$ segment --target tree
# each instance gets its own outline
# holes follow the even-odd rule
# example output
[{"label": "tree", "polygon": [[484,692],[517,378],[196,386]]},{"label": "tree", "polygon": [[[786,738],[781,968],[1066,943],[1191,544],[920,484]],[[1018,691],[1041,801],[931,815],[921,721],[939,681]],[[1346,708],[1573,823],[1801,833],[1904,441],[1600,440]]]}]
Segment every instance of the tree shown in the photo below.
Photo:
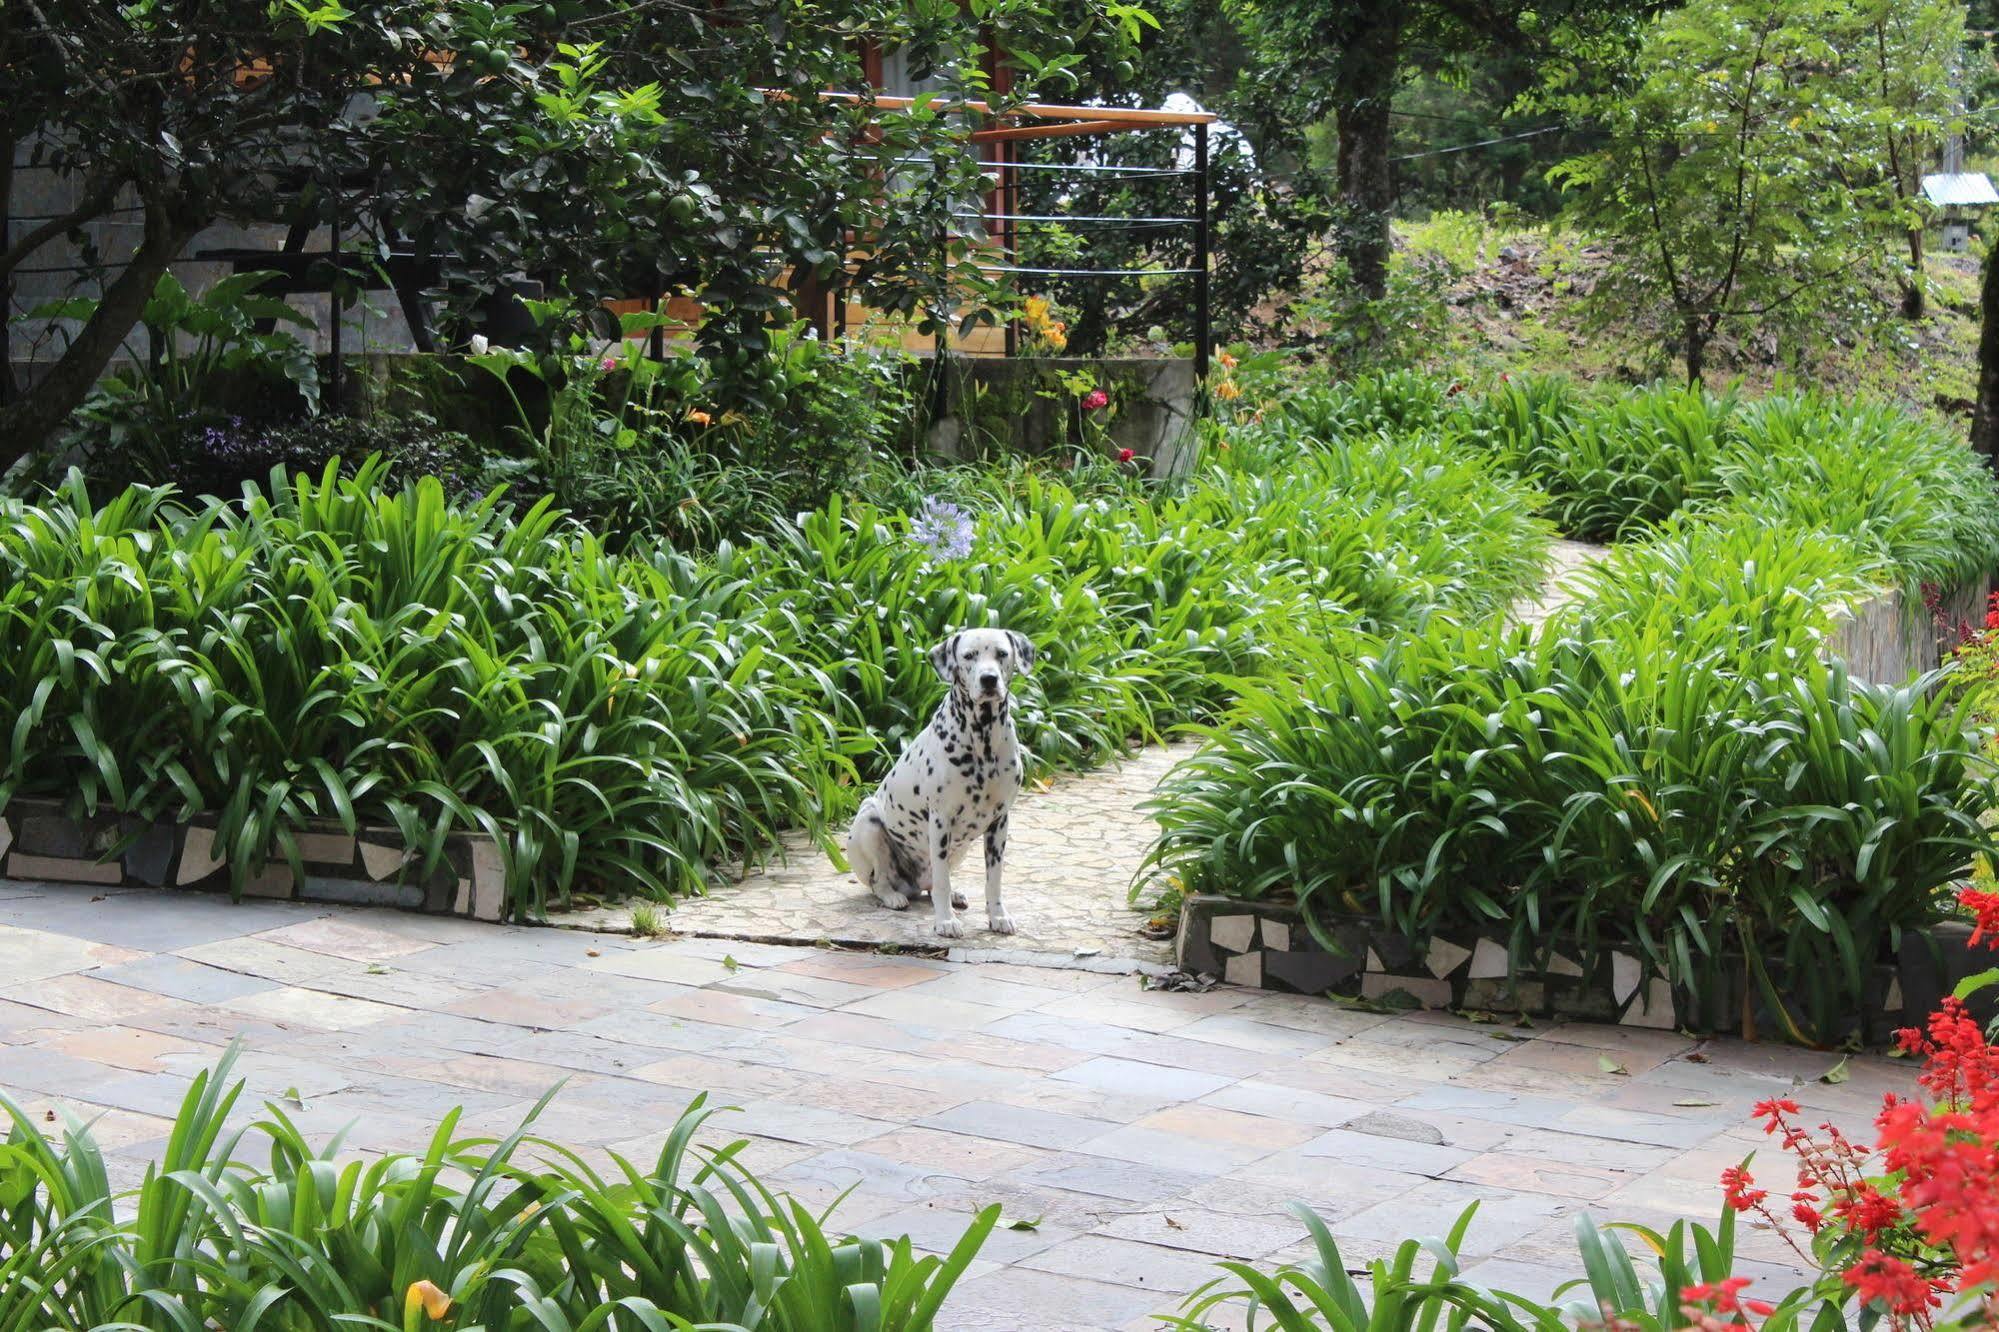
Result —
[{"label": "tree", "polygon": [[1877,129],[1881,167],[1890,190],[1885,205],[1899,212],[1910,260],[1902,284],[1902,314],[1919,320],[1925,312],[1924,238],[1929,216],[1921,195],[1921,182],[1945,135],[1962,127],[1958,111],[1960,67],[1966,40],[1966,9],[1961,0],[1856,0],[1851,18],[1852,38],[1841,47],[1857,52],[1872,93],[1868,116]]},{"label": "tree", "polygon": [[[653,281],[700,297],[715,314],[702,331],[710,355],[746,361],[762,350],[767,322],[787,316],[785,273],[856,288],[877,307],[916,313],[943,308],[945,287],[979,281],[970,242],[954,218],[979,181],[957,117],[938,104],[895,109],[821,96],[822,89],[865,87],[858,33],[901,47],[916,71],[940,73],[944,95],[1006,100],[988,87],[983,37],[1024,52],[1049,35],[1047,0],[984,0],[968,12],[952,0],[826,0],[803,6],[760,0],[559,0],[538,4],[459,0],[388,0],[350,8],[325,0],[20,0],[0,7],[1,118],[8,135],[79,186],[76,207],[23,236],[0,257],[0,281],[44,245],[126,205],[145,220],[137,252],[98,265],[103,299],[47,376],[0,408],[0,467],[34,446],[66,417],[105,368],[162,271],[197,233],[219,221],[314,226],[327,216],[326,182],[361,180],[347,220],[362,254],[407,244],[442,273],[436,293],[449,313],[465,311],[515,272],[537,278],[586,318],[607,298],[643,295]],[[1012,99],[1074,63],[1060,55],[1022,63]],[[1089,3],[1086,22],[1131,22],[1129,5]]]},{"label": "tree", "polygon": [[1586,230],[1611,241],[1609,264],[1593,293],[1600,318],[1666,315],[1691,383],[1702,380],[1710,346],[1725,327],[1754,324],[1773,330],[1819,327],[1827,318],[1865,318],[1870,285],[1882,268],[1877,223],[1889,198],[1872,164],[1871,137],[1881,126],[1865,80],[1856,77],[1839,39],[1852,31],[1852,12],[1833,0],[1695,0],[1656,19],[1645,36],[1627,86],[1611,94],[1572,100],[1571,107],[1602,124],[1604,147],[1561,164],[1555,174],[1574,194],[1574,216]]},{"label": "tree", "polygon": [[1494,50],[1520,54],[1582,44],[1581,37],[1622,31],[1633,15],[1656,8],[1655,0],[1315,0],[1224,0],[1224,7],[1242,27],[1259,56],[1251,78],[1261,98],[1280,108],[1296,133],[1331,116],[1337,133],[1336,170],[1340,217],[1335,237],[1351,278],[1364,299],[1379,300],[1386,294],[1395,180],[1391,150],[1394,100],[1407,75],[1420,70],[1462,70]]}]

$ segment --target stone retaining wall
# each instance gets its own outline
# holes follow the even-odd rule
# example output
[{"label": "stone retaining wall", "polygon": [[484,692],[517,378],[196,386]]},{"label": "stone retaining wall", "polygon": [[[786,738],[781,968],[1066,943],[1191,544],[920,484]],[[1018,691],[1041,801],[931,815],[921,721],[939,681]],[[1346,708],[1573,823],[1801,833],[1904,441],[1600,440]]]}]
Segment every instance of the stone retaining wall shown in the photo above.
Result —
[{"label": "stone retaining wall", "polygon": [[[303,876],[298,876],[279,858],[244,886],[244,896],[382,906],[499,921],[506,903],[504,867],[492,838],[477,834],[452,834],[439,867],[426,880],[417,880],[418,859],[395,828],[364,827],[351,834],[330,821],[297,834]],[[0,816],[0,879],[229,892],[231,880],[212,827],[203,824],[153,823],[108,812],[80,820],[65,814],[56,801],[14,800]]]},{"label": "stone retaining wall", "polygon": [[1981,578],[1944,590],[1938,609],[1946,622],[1940,625],[1920,597],[1896,588],[1849,609],[1827,644],[1828,654],[1844,659],[1853,678],[1879,683],[1900,685],[1916,675],[1938,668],[1946,651],[1957,641],[1956,626],[1962,622],[1983,628],[1990,580]]},{"label": "stone retaining wall", "polygon": [[[1724,980],[1716,993],[1698,997],[1678,990],[1663,977],[1648,974],[1639,957],[1613,950],[1587,966],[1556,951],[1537,969],[1512,970],[1505,941],[1492,936],[1433,937],[1422,950],[1376,920],[1346,917],[1329,928],[1338,950],[1328,950],[1308,928],[1295,904],[1249,902],[1208,895],[1189,898],[1182,911],[1175,956],[1182,971],[1212,975],[1232,984],[1304,994],[1338,996],[1407,1007],[1526,1013],[1653,1028],[1731,1032],[1740,1030],[1742,1005],[1739,984]],[[1941,978],[1927,951],[1904,948],[1901,968],[1881,967],[1861,1025],[1868,1040],[1881,1040],[1904,1022],[1904,975],[1911,994],[1949,993],[1942,979],[1965,964],[1947,949]],[[1763,1032],[1782,1028],[1759,1001],[1750,1006]]]}]

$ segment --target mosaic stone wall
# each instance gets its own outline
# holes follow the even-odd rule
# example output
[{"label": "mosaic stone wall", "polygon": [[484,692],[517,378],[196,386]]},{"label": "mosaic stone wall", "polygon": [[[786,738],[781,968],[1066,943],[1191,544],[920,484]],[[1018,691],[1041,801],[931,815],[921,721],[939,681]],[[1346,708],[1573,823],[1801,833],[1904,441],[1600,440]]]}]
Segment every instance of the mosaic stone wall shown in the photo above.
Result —
[{"label": "mosaic stone wall", "polygon": [[[1435,937],[1421,950],[1375,921],[1355,918],[1336,924],[1329,931],[1338,949],[1326,949],[1290,904],[1253,903],[1215,896],[1196,896],[1184,905],[1175,949],[1180,969],[1214,976],[1230,984],[1305,994],[1340,996],[1412,1007],[1527,1013],[1662,1029],[1739,1030],[1742,1006],[1740,992],[1710,994],[1699,1007],[1662,977],[1648,974],[1637,956],[1613,951],[1588,967],[1556,951],[1540,969],[1512,973],[1504,940],[1490,936]],[[1881,969],[1866,1024],[1877,1040],[1903,1020],[1903,984],[1897,968]],[[1775,1031],[1781,1024],[1752,1004],[1761,1029]]]},{"label": "mosaic stone wall", "polygon": [[[244,896],[384,906],[498,921],[505,904],[504,869],[494,842],[484,835],[460,834],[449,838],[442,863],[426,880],[416,878],[417,859],[394,828],[364,827],[354,835],[329,822],[297,836],[304,874],[296,877],[288,864],[278,860],[244,886]],[[0,817],[0,878],[23,880],[229,892],[229,874],[211,826],[153,823],[109,813],[76,820],[51,801],[15,800]]]}]

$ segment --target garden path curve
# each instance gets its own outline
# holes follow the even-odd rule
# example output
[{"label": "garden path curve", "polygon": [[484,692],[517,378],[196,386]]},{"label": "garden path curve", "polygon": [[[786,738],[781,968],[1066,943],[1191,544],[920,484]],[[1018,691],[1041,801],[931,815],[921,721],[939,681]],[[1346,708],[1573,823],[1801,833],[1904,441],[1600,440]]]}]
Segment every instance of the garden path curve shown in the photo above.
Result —
[{"label": "garden path curve", "polygon": [[[1082,774],[1059,777],[1042,789],[1026,792],[1011,824],[1006,899],[1019,931],[1011,937],[989,934],[984,927],[981,877],[974,871],[961,886],[972,903],[962,915],[969,932],[948,954],[955,960],[1032,961],[1107,970],[1165,970],[1172,960],[1171,941],[1142,934],[1149,917],[1130,906],[1127,895],[1154,835],[1154,825],[1139,809],[1169,770],[1195,750],[1185,743],[1143,748],[1124,761]],[[940,947],[926,903],[901,913],[884,910],[806,836],[793,834],[773,864],[709,895],[677,905],[664,924],[673,935],[794,944],[830,943],[878,949],[931,950]],[[1515,609],[1517,619],[1534,623],[1575,594],[1575,577],[1601,557],[1603,547],[1558,540],[1551,548],[1542,596]],[[631,928],[628,908],[612,907],[563,920],[579,927],[621,931]]]}]

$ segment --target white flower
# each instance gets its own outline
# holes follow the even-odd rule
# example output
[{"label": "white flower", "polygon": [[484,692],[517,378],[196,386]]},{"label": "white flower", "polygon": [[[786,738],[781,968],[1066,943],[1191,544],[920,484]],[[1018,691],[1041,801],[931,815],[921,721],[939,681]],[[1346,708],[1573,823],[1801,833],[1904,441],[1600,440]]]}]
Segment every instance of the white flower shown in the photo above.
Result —
[{"label": "white flower", "polygon": [[470,349],[472,354],[477,355],[487,354],[490,348],[490,342],[486,335],[480,334],[473,334],[470,339]]}]

